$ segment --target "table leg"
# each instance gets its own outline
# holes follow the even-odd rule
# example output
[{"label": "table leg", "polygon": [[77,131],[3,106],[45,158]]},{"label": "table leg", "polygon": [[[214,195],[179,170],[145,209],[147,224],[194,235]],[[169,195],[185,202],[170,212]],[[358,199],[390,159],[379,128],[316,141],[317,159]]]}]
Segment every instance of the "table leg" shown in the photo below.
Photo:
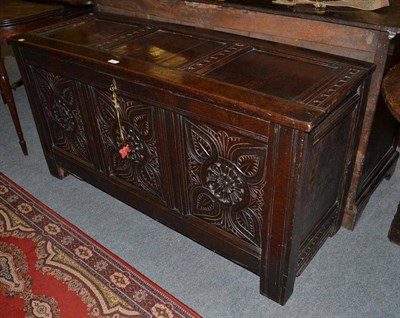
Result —
[{"label": "table leg", "polygon": [[1,57],[1,47],[0,50],[0,83],[2,95],[3,95],[7,104],[18,136],[20,145],[24,154],[24,155],[28,155],[27,146],[23,136],[23,134],[18,115],[11,88],[10,85],[8,75],[4,63],[3,59]]}]

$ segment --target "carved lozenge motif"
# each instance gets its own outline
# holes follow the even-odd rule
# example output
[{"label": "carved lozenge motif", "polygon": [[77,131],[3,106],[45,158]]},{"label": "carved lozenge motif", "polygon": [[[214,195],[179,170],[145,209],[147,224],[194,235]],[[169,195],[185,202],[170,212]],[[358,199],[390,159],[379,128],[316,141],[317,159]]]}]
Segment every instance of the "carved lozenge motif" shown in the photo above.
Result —
[{"label": "carved lozenge motif", "polygon": [[[93,88],[94,96],[96,96],[96,100],[101,137],[103,142],[106,162],[109,173],[139,188],[147,191],[158,197],[163,198],[162,191],[159,160],[158,157],[157,140],[153,117],[153,107],[125,97],[119,96],[118,101],[120,105],[119,113],[121,128],[124,138],[122,141],[118,122],[110,93]],[[124,159],[120,156],[119,151],[125,144],[129,144],[131,150]]]},{"label": "carved lozenge motif", "polygon": [[45,110],[44,114],[51,130],[52,142],[56,147],[68,152],[85,161],[90,162],[89,150],[87,138],[84,128],[82,117],[79,107],[79,101],[76,92],[76,87],[74,81],[57,74],[52,73],[36,67],[31,66],[30,69],[33,76],[37,83],[38,90],[37,92]]}]

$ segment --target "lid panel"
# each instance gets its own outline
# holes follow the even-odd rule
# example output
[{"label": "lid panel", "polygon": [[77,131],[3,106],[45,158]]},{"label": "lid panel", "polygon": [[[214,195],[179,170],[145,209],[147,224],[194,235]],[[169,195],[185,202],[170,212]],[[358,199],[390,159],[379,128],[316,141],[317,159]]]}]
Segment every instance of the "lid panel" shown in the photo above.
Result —
[{"label": "lid panel", "polygon": [[310,88],[319,83],[336,71],[335,68],[329,65],[323,65],[284,57],[257,50],[252,50],[205,74],[204,76],[243,87],[270,95],[287,99],[293,99],[302,94]]},{"label": "lid panel", "polygon": [[34,32],[18,45],[38,46],[59,54],[76,56],[82,65],[92,65],[96,71],[110,72],[118,77],[126,76],[127,79],[137,78],[151,85],[156,85],[178,96],[168,97],[173,99],[184,96],[205,101],[214,105],[252,116],[274,121],[308,131],[317,125],[340,105],[340,101],[355,90],[373,69],[372,65],[311,51],[265,41],[178,25],[147,20],[133,19],[126,20],[115,17],[101,17],[88,15]]},{"label": "lid panel", "polygon": [[162,30],[157,30],[157,31],[123,43],[115,47],[112,52],[146,61],[167,66],[174,67],[185,64],[206,54],[224,45],[224,43],[205,39],[193,36]]},{"label": "lid panel", "polygon": [[46,36],[54,39],[77,44],[82,45],[92,45],[97,43],[102,42],[121,33],[124,33],[135,30],[138,26],[138,25],[125,24],[108,21],[106,24],[104,21],[96,19],[91,19],[81,23],[77,23],[72,25],[67,28],[62,28],[46,34]]}]

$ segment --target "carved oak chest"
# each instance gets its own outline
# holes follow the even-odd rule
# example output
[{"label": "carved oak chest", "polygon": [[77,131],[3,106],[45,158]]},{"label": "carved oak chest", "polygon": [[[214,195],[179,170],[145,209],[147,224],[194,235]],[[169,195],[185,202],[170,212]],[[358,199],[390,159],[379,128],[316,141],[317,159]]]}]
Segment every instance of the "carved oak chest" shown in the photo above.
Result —
[{"label": "carved oak chest", "polygon": [[185,235],[260,275],[260,292],[283,305],[292,293],[296,275],[300,274],[327,238],[340,228],[345,196],[355,157],[355,145],[359,137],[366,90],[372,66],[324,54],[249,38],[153,21],[98,14],[83,17],[33,32],[11,40],[23,77],[49,169],[54,176],[62,178],[69,173],[85,180]]}]

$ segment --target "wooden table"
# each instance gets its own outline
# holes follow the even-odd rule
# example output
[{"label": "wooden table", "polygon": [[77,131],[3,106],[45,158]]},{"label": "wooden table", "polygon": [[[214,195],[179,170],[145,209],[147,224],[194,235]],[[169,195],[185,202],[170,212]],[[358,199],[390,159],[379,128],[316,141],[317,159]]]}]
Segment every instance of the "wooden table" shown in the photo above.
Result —
[{"label": "wooden table", "polygon": [[[51,5],[19,0],[0,0],[0,57],[1,55],[1,46],[5,45],[8,38],[12,36],[60,21],[63,13],[63,6],[57,5]],[[19,140],[24,155],[28,155],[27,146],[23,134],[15,104],[7,72],[4,64],[3,57],[0,60],[0,77],[1,91],[8,106]]]},{"label": "wooden table", "polygon": [[[386,103],[396,119],[400,122],[400,64],[398,64],[389,71],[386,75],[383,81],[382,88]],[[397,212],[392,222],[389,232],[388,236],[389,240],[395,243],[400,245],[400,203]]]}]

